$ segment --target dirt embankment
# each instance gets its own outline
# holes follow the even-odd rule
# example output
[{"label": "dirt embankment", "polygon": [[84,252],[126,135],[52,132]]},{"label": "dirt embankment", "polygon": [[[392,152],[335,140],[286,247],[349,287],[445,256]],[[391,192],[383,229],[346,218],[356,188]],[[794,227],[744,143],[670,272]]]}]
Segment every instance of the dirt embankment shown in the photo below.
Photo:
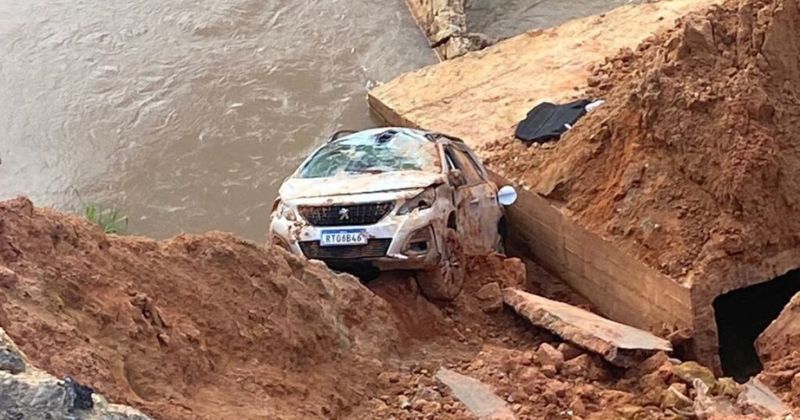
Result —
[{"label": "dirt embankment", "polygon": [[[496,255],[470,258],[464,292],[451,305],[432,304],[421,297],[411,276],[394,273],[365,286],[349,275],[336,275],[320,264],[298,259],[279,249],[266,249],[223,233],[180,237],[160,242],[142,238],[108,236],[82,219],[48,210],[35,209],[26,198],[0,203],[0,324],[35,364],[60,377],[68,375],[106,395],[110,400],[135,407],[158,419],[342,418],[459,419],[472,417],[466,406],[435,378],[436,370],[446,366],[485,382],[520,419],[578,416],[584,418],[657,418],[700,410],[719,413],[714,401],[731,401],[740,390],[729,381],[718,381],[703,367],[668,360],[662,353],[633,370],[622,370],[535,327],[502,306],[501,288],[516,286],[585,306],[585,302],[542,270],[515,260]],[[697,376],[709,383],[707,391],[697,388]],[[736,414],[756,412],[738,405]]]},{"label": "dirt embankment", "polygon": [[94,387],[111,400],[139,408],[156,418],[278,418],[291,412],[293,418],[337,417],[367,393],[381,369],[382,360],[395,353],[399,335],[388,305],[350,276],[333,274],[320,263],[309,263],[277,249],[266,249],[226,234],[187,235],[161,242],[142,238],[107,236],[84,220],[47,210],[35,209],[26,198],[0,203],[0,324],[37,366],[60,377],[70,375]]},{"label": "dirt embankment", "polygon": [[737,264],[752,263],[800,246],[800,137],[800,2],[796,0],[734,0],[679,21],[674,29],[648,39],[634,51],[624,50],[593,71],[590,96],[606,99],[606,104],[580,122],[557,143],[528,148],[516,140],[488,145],[483,156],[492,156],[487,164],[551,199],[596,233],[610,238],[643,261],[688,284],[702,275],[721,275]]}]

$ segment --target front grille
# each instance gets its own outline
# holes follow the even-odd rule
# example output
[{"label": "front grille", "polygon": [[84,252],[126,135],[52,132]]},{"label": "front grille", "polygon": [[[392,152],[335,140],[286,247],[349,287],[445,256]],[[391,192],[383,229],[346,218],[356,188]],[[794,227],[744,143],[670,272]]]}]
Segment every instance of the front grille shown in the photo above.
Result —
[{"label": "front grille", "polygon": [[315,206],[299,206],[298,210],[303,218],[308,221],[311,225],[318,226],[335,226],[368,225],[375,224],[388,214],[394,207],[394,202],[381,202],[379,203],[373,203],[349,205]]},{"label": "front grille", "polygon": [[392,239],[370,239],[366,245],[340,246],[321,247],[319,241],[300,242],[299,244],[304,255],[309,259],[330,260],[338,260],[368,258],[376,258],[386,256],[389,247]]}]

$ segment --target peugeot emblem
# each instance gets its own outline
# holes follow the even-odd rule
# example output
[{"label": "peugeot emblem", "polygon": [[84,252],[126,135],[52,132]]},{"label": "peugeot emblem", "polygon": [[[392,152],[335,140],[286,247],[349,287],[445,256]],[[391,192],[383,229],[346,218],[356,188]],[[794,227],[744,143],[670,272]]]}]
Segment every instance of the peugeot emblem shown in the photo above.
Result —
[{"label": "peugeot emblem", "polygon": [[340,221],[350,220],[349,219],[349,210],[346,208],[341,208],[339,211],[339,217]]}]

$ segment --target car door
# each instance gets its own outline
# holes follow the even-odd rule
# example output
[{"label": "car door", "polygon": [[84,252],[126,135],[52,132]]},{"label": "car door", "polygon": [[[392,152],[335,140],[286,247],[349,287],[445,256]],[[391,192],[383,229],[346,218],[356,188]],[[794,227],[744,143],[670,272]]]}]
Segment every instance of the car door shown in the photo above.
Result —
[{"label": "car door", "polygon": [[485,172],[464,145],[448,145],[444,148],[448,159],[455,167],[463,173],[466,183],[456,189],[455,196],[457,211],[458,232],[462,235],[463,248],[470,254],[482,254],[493,250],[497,240],[497,224],[500,219],[501,212],[496,200],[496,188],[488,180]]}]

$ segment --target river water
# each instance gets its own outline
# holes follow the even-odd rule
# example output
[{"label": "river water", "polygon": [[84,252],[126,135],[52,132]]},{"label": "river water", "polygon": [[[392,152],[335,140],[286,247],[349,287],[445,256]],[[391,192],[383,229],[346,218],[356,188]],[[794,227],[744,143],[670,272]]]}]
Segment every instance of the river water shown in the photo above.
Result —
[{"label": "river water", "polygon": [[[256,240],[264,239],[269,209],[281,182],[313,147],[338,128],[362,128],[378,124],[369,115],[366,100],[367,87],[436,61],[401,0],[0,0],[0,199],[25,194],[38,204],[77,212],[88,202],[117,207],[130,216],[129,232],[161,238],[182,232],[200,232],[212,229],[231,231]],[[612,3],[616,0],[590,0],[599,3]]]}]

